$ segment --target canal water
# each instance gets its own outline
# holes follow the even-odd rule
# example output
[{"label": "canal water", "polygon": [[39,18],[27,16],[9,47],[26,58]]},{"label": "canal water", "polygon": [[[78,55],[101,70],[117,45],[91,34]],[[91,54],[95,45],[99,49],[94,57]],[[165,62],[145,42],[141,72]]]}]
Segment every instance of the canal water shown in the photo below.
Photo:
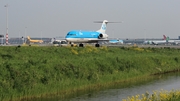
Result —
[{"label": "canal water", "polygon": [[74,97],[75,98],[71,98],[64,100],[66,99],[56,98],[58,97],[52,98],[47,98],[39,100],[37,101],[122,101],[122,99],[126,99],[129,95],[130,97],[138,94],[140,94],[138,95],[144,94],[147,92],[151,94],[154,91],[161,91],[162,89],[165,90],[169,91],[172,90],[180,90],[180,73],[170,73],[172,74],[167,74],[155,76],[149,80],[145,80],[140,82],[128,84],[125,86],[119,86],[113,87],[99,91],[92,92],[86,93],[82,95]]}]

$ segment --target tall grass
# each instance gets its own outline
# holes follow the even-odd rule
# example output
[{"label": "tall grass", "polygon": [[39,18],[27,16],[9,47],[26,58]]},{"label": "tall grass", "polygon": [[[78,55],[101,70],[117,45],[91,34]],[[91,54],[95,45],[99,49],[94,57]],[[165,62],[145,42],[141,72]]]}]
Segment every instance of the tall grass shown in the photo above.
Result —
[{"label": "tall grass", "polygon": [[180,50],[178,49],[163,48],[163,49],[154,48],[122,47],[111,48],[103,47],[97,48],[88,46],[84,48],[74,47],[34,47],[30,46],[18,47],[14,47],[0,47],[0,100],[19,99],[31,98],[36,97],[40,97],[48,95],[60,95],[63,97],[72,94],[76,94],[83,91],[100,88],[101,86],[105,86],[112,85],[113,82],[127,82],[131,79],[149,75],[152,75],[160,73],[165,73],[171,71],[178,71],[180,67],[179,60],[180,62],[180,58],[179,56]]}]

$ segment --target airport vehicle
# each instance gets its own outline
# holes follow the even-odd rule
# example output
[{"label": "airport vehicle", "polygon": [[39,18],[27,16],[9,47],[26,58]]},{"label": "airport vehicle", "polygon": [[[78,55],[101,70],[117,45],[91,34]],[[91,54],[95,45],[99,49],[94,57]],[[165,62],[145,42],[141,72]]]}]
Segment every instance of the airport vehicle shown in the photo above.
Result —
[{"label": "airport vehicle", "polygon": [[68,45],[66,40],[57,40],[53,41],[54,46],[67,46]]},{"label": "airport vehicle", "polygon": [[33,40],[28,36],[27,35],[27,39],[26,43],[30,44],[31,43],[43,43],[43,40]]},{"label": "airport vehicle", "polygon": [[123,44],[123,40],[109,40],[109,43],[112,44]]},{"label": "airport vehicle", "polygon": [[106,31],[106,27],[107,23],[120,23],[118,22],[109,22],[106,20],[102,21],[104,22],[100,21],[96,21],[95,23],[102,23],[101,28],[99,30],[95,31],[85,31],[77,30],[73,30],[67,33],[66,37],[65,37],[68,43],[69,42],[71,45],[72,47],[74,43],[79,43],[79,47],[83,47],[85,45],[82,43],[95,43],[95,47],[100,47],[100,43],[104,42],[105,41],[109,42],[108,37],[108,35],[104,32]]}]

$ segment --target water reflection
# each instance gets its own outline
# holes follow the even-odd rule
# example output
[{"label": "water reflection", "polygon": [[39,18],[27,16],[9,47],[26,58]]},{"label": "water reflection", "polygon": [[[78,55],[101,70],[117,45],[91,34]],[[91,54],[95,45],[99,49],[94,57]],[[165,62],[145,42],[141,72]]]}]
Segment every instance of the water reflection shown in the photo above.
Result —
[{"label": "water reflection", "polygon": [[[69,101],[121,101],[129,96],[140,94],[144,94],[147,90],[150,93],[155,90],[157,91],[161,90],[161,89],[170,91],[170,90],[174,89],[174,90],[178,89],[179,91],[180,87],[179,85],[180,83],[180,73],[176,73],[174,74],[170,74],[166,75],[156,76],[156,78],[155,79],[150,81],[151,82],[146,82],[139,85],[135,84],[129,85],[129,87],[121,88],[122,87],[110,89],[98,92],[91,94],[86,94],[79,97],[74,98]],[[92,96],[89,96],[90,95]]]},{"label": "water reflection", "polygon": [[144,94],[147,90],[149,93],[153,93],[151,92],[155,90],[157,91],[160,91],[161,89],[170,91],[171,90],[176,90],[176,89],[180,90],[180,85],[179,87],[180,81],[180,73],[170,73],[172,74],[160,75],[156,76],[152,76],[152,78],[150,78],[138,81],[139,82],[131,82],[127,84],[128,83],[120,84],[119,84],[115,86],[110,87],[107,89],[106,89],[99,91],[90,92],[83,95],[74,97],[75,98],[71,98],[64,100],[66,99],[57,98],[59,97],[49,98],[33,99],[33,101],[121,101],[129,96],[131,96],[139,94]]}]

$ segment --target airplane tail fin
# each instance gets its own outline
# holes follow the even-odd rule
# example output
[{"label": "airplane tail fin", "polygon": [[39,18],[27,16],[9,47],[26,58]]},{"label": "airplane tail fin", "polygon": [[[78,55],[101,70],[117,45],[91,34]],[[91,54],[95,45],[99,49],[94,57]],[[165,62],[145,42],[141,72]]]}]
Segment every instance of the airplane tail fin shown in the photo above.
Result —
[{"label": "airplane tail fin", "polygon": [[104,22],[100,21],[95,21],[95,23],[102,23],[101,28],[98,30],[96,31],[103,34],[105,34],[106,29],[107,27],[107,23],[122,23],[122,21],[120,22],[110,22],[106,20],[102,21]]},{"label": "airplane tail fin", "polygon": [[170,38],[168,37],[166,37],[166,39],[168,42]]},{"label": "airplane tail fin", "polygon": [[108,21],[106,20],[102,21],[104,22],[100,21],[96,21],[95,23],[102,23],[101,28],[98,30],[96,31],[99,32],[103,34],[105,34],[106,28]]},{"label": "airplane tail fin", "polygon": [[164,39],[162,39],[167,41],[165,42],[169,42],[169,37],[167,37],[164,35],[163,34]]},{"label": "airplane tail fin", "polygon": [[165,35],[163,35],[163,40],[166,40],[167,39]]},{"label": "airplane tail fin", "polygon": [[31,40],[29,36],[26,37],[28,38],[26,39]]}]

